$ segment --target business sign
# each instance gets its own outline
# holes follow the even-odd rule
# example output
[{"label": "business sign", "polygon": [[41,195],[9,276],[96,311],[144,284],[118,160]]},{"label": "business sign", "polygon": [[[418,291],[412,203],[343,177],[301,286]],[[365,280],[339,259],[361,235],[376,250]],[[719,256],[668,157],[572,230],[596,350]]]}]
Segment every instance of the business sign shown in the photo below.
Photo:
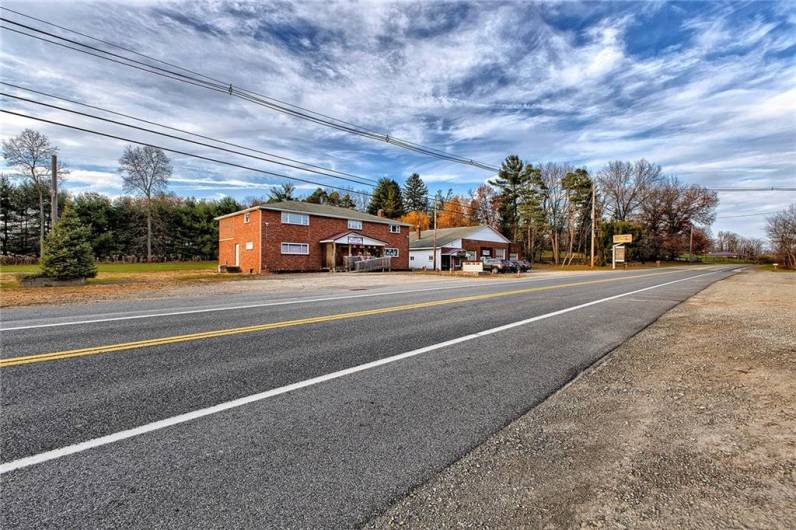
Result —
[{"label": "business sign", "polygon": [[618,235],[614,235],[613,238],[613,243],[616,244],[628,243],[632,243],[633,238],[632,234],[620,234]]},{"label": "business sign", "polygon": [[462,265],[462,271],[465,272],[478,273],[483,272],[483,263],[479,261],[465,261]]},{"label": "business sign", "polygon": [[363,244],[363,238],[361,237],[352,236],[348,236],[348,243],[351,244]]},{"label": "business sign", "polygon": [[614,250],[615,254],[614,255],[614,261],[618,263],[626,262],[625,261],[625,247],[623,246],[617,246]]}]

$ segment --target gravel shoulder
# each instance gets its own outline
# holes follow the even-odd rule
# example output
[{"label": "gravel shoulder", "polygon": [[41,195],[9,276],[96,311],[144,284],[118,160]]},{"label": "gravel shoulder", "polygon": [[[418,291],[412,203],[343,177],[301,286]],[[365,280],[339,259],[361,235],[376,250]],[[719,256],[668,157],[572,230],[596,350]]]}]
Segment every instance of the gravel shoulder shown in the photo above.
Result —
[{"label": "gravel shoulder", "polygon": [[796,308],[796,275],[750,269],[711,286],[661,317],[658,321],[609,354],[603,362],[495,435],[428,483],[417,488],[382,515],[366,524],[368,528],[571,528],[575,527],[710,528],[796,528]]}]

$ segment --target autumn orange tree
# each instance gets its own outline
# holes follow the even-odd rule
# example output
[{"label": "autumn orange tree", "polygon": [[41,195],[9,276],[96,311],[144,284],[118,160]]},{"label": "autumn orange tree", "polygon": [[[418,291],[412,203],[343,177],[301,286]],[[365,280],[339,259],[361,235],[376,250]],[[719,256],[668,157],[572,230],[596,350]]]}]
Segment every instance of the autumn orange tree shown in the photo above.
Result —
[{"label": "autumn orange tree", "polygon": [[399,221],[412,225],[413,229],[418,227],[422,230],[428,230],[430,226],[430,217],[427,212],[417,211],[410,211],[410,212],[401,217]]},{"label": "autumn orange tree", "polygon": [[454,196],[443,205],[442,210],[438,213],[437,224],[437,228],[448,228],[466,226],[470,226],[470,220],[467,211],[467,206],[463,200],[458,196]]}]

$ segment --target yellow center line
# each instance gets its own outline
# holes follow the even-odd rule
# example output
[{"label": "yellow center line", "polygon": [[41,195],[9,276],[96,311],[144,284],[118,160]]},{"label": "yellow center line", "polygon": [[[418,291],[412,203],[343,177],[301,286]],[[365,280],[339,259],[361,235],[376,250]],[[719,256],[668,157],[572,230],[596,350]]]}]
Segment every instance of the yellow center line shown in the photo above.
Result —
[{"label": "yellow center line", "polygon": [[638,279],[681,272],[680,269],[637,276],[629,276],[574,282],[563,284],[526,288],[503,292],[474,295],[373,309],[276,322],[242,327],[217,330],[113,344],[48,353],[37,354],[0,359],[0,368],[108,353],[117,351],[165,345],[213,338],[238,334],[259,332],[340,320],[357,318],[446,305],[512,296],[534,292],[634,279]]}]

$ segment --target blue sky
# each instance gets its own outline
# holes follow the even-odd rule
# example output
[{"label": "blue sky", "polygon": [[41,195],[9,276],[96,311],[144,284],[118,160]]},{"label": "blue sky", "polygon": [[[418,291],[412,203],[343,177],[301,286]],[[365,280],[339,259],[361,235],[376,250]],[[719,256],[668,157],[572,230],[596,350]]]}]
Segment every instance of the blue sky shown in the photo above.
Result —
[{"label": "blue sky", "polygon": [[[566,2],[559,3],[455,2],[138,2],[76,3],[4,2],[5,6],[94,35],[258,92],[404,138],[495,165],[511,152],[530,162],[557,161],[583,165],[595,173],[608,161],[647,158],[687,182],[716,187],[796,186],[796,11],[792,2]],[[488,172],[422,156],[291,118],[234,98],[160,78],[3,31],[0,64],[3,80],[371,178],[390,176],[400,181],[416,170],[430,186],[465,193],[491,177]],[[71,192],[98,191],[114,195],[121,193],[117,164],[124,143],[1,115],[0,134],[4,138],[30,126],[47,132],[72,170],[66,186]],[[248,197],[263,195],[278,179],[174,155],[174,174],[170,189],[179,195]],[[722,193],[714,230],[727,229],[762,238],[765,216],[737,216],[781,209],[796,199],[796,193]],[[208,155],[211,151],[8,100],[2,106]],[[302,174],[240,157],[239,162],[290,174]]]}]

